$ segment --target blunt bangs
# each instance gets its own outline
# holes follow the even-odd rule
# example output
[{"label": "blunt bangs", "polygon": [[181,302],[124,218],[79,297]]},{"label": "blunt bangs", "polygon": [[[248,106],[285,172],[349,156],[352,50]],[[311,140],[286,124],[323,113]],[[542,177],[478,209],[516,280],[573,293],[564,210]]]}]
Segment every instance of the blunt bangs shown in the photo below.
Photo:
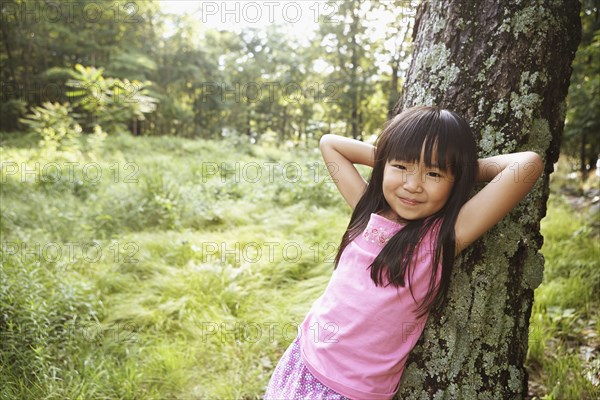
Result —
[{"label": "blunt bangs", "polygon": [[400,160],[408,162],[420,162],[422,153],[424,157],[422,161],[428,167],[436,167],[445,171],[450,170],[455,176],[460,173],[461,169],[460,165],[462,160],[461,149],[465,144],[465,133],[471,133],[468,125],[460,120],[451,112],[431,107],[415,107],[400,114],[389,123],[380,137],[377,146],[384,149],[377,159],[386,162],[393,160]]}]

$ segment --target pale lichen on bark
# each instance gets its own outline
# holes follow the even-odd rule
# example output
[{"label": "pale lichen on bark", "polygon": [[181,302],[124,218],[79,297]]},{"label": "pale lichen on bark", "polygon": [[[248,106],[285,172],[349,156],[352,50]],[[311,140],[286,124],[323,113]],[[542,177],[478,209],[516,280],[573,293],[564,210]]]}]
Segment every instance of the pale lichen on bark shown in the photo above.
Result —
[{"label": "pale lichen on bark", "polygon": [[[415,62],[416,68],[421,74],[416,79],[426,80],[430,85],[438,90],[446,91],[448,87],[454,83],[460,71],[458,67],[449,60],[450,50],[443,44],[433,45],[429,52],[416,56]],[[424,105],[435,105],[434,96],[428,91],[423,89],[427,86],[419,85],[409,85],[406,89],[411,92],[411,96],[416,103]]]}]

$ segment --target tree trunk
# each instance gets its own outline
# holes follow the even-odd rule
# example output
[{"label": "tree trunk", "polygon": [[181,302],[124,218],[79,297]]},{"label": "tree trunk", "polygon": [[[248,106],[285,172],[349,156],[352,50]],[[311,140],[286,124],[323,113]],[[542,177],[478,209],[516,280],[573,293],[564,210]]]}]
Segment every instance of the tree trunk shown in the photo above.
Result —
[{"label": "tree trunk", "polygon": [[[358,138],[358,96],[359,92],[357,86],[357,77],[359,64],[358,57],[358,48],[356,37],[360,20],[357,8],[354,8],[352,14],[352,21],[350,27],[350,36],[351,58],[350,81],[351,86],[350,91],[350,95],[352,96],[351,107],[351,131],[353,140]],[[356,6],[357,7],[361,6],[359,2]]]},{"label": "tree trunk", "polygon": [[587,161],[586,152],[587,137],[585,129],[583,131],[581,136],[580,155],[580,166],[581,178],[584,182],[587,177],[587,166],[586,159]]},{"label": "tree trunk", "polygon": [[390,95],[388,99],[388,113],[387,117],[389,121],[394,115],[394,103],[398,97],[398,74],[400,61],[400,57],[398,56],[393,59],[391,64],[392,70],[390,90]]},{"label": "tree trunk", "polygon": [[549,189],[549,175],[558,156],[565,113],[565,102],[573,60],[580,38],[579,1],[565,0],[551,2],[527,0],[518,3],[510,0],[436,0],[422,3],[418,11],[413,34],[415,49],[402,96],[394,111],[417,105],[436,105],[457,111],[469,121],[478,142],[480,157],[516,151],[534,150],[545,159],[545,173],[525,200],[494,228],[471,246],[455,264],[448,301],[444,309],[432,313],[422,336],[408,360],[398,394],[400,399],[519,399],[527,395],[527,374],[523,366],[528,348],[528,330],[534,290],[542,281],[544,259],[539,252],[543,239],[539,232],[540,221],[545,215]]},{"label": "tree trunk", "polygon": [[285,140],[286,136],[286,132],[287,118],[288,117],[287,112],[287,105],[283,106],[283,113],[282,122],[279,134],[279,144],[283,144]]},{"label": "tree trunk", "polygon": [[15,72],[14,61],[11,50],[11,39],[9,39],[8,28],[8,24],[3,23],[1,28],[2,36],[2,40],[7,54],[8,64],[10,72],[10,79],[6,81],[9,81],[13,86],[14,84],[15,92],[18,87],[18,81],[17,76]]}]

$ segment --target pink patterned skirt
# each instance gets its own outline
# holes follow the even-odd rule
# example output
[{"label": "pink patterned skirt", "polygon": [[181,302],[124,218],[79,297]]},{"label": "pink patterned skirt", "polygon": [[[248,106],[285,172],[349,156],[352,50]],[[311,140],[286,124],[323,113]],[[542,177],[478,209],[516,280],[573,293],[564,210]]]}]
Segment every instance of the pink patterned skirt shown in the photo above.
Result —
[{"label": "pink patterned skirt", "polygon": [[350,400],[319,382],[309,371],[304,364],[301,358],[299,337],[297,337],[288,348],[283,355],[275,369],[268,385],[264,399],[270,400]]}]

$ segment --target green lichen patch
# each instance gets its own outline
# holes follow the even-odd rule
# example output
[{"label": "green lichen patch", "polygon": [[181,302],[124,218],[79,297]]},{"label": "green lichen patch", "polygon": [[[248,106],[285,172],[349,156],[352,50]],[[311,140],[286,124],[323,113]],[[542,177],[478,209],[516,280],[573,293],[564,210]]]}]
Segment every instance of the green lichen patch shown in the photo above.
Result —
[{"label": "green lichen patch", "polygon": [[540,20],[544,20],[546,17],[546,9],[541,5],[532,5],[534,6],[527,7],[515,13],[512,18],[510,24],[515,38],[518,38],[519,34],[526,33],[541,29],[546,32],[548,26],[545,24],[540,24]]},{"label": "green lichen patch", "polygon": [[518,93],[512,92],[510,95],[510,107],[512,112],[512,116],[519,120],[527,119],[531,119],[533,111],[539,109],[542,100],[540,95],[536,93],[531,93],[521,94],[524,92]]},{"label": "green lichen patch", "polygon": [[529,138],[526,150],[534,151],[538,153],[543,158],[545,163],[546,154],[546,150],[549,146],[552,139],[552,137],[548,120],[544,118],[535,118],[532,122],[528,132]]},{"label": "green lichen patch", "polygon": [[[451,51],[442,43],[438,43],[431,46],[430,51],[421,53],[416,55],[415,64],[415,71],[418,71],[412,81],[419,82],[427,82],[427,85],[420,84],[412,85],[409,89],[411,96],[416,104],[430,105],[434,102],[430,92],[443,93],[447,91],[455,81],[459,74],[460,70],[451,60]],[[427,86],[434,89],[430,91],[425,89]]]},{"label": "green lichen patch", "polygon": [[508,388],[511,392],[515,393],[519,393],[521,390],[521,386],[524,378],[522,370],[517,368],[510,364],[509,369],[510,378],[508,382]]},{"label": "green lichen patch", "polygon": [[543,272],[544,258],[542,254],[537,252],[532,251],[528,251],[523,268],[523,278],[521,282],[522,286],[527,289],[534,289],[538,287],[542,282],[543,278]]},{"label": "green lichen patch", "polygon": [[483,157],[488,157],[492,155],[495,151],[496,143],[496,136],[495,129],[490,125],[485,125],[482,131],[482,137],[479,143],[479,145],[483,154],[480,155]]}]

